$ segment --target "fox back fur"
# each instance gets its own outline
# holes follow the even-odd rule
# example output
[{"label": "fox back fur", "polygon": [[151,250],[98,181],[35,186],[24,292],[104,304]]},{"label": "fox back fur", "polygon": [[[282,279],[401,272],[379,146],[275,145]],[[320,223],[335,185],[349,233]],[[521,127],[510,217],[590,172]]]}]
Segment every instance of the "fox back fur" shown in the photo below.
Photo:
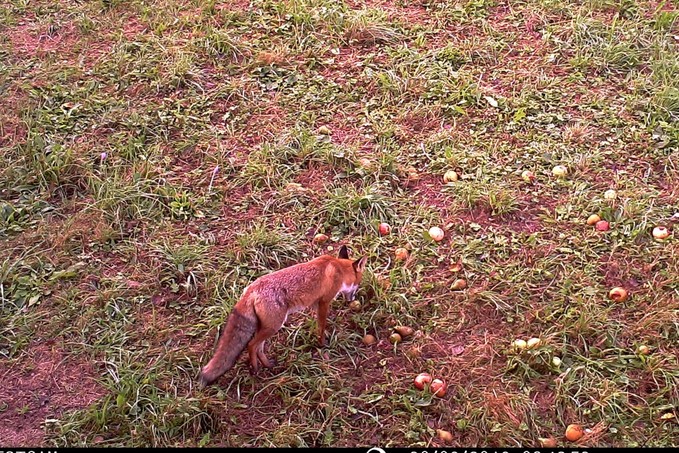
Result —
[{"label": "fox back fur", "polygon": [[217,343],[213,357],[201,370],[199,380],[202,387],[210,385],[233,366],[243,350],[247,347],[252,371],[257,372],[260,363],[266,367],[272,367],[271,363],[264,353],[264,342],[275,334],[283,325],[289,314],[303,310],[308,307],[317,306],[320,345],[324,345],[324,334],[330,303],[342,293],[347,301],[353,301],[358,290],[367,260],[366,256],[356,260],[349,259],[346,246],[341,246],[337,258],[327,255],[318,257],[308,262],[294,265],[260,277],[247,287],[229,315],[226,325]]}]

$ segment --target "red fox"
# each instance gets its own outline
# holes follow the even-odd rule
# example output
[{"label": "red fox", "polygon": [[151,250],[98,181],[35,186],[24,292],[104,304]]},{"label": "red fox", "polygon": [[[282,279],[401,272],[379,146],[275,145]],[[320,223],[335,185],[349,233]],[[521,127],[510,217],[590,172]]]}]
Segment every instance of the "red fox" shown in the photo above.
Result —
[{"label": "red fox", "polygon": [[346,246],[341,246],[337,258],[327,255],[320,256],[308,262],[291,266],[260,277],[246,287],[240,299],[236,304],[217,343],[213,357],[201,370],[199,380],[202,387],[210,385],[231,368],[247,345],[251,369],[255,373],[259,368],[259,362],[268,368],[273,365],[264,354],[264,342],[275,334],[283,325],[289,314],[300,311],[311,306],[317,306],[319,337],[320,345],[324,345],[324,330],[331,301],[342,293],[347,301],[353,301],[358,290],[368,258],[364,256],[356,260],[349,259]]}]

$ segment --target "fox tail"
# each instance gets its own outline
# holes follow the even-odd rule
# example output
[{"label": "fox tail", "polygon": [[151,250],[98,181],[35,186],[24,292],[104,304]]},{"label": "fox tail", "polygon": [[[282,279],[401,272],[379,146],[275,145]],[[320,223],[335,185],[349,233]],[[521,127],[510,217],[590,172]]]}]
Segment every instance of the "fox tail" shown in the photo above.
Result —
[{"label": "fox tail", "polygon": [[205,387],[211,384],[227,371],[232,368],[249,341],[254,335],[259,324],[253,309],[251,314],[244,314],[234,308],[228,319],[227,324],[218,341],[213,358],[203,368],[200,373],[199,380],[201,387]]}]

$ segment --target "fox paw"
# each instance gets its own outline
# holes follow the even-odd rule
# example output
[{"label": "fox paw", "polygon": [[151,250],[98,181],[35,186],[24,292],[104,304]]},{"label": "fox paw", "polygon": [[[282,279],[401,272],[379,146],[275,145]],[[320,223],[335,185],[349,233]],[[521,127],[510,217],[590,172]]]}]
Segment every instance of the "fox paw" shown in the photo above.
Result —
[{"label": "fox paw", "polygon": [[255,366],[250,365],[249,368],[251,374],[253,375],[257,375],[262,368],[270,369],[276,366],[277,365],[277,361],[273,359],[268,359],[268,363],[264,363],[260,362]]},{"label": "fox paw", "polygon": [[278,362],[274,359],[269,359],[269,363],[264,365],[267,368],[272,368],[276,366],[277,366]]}]

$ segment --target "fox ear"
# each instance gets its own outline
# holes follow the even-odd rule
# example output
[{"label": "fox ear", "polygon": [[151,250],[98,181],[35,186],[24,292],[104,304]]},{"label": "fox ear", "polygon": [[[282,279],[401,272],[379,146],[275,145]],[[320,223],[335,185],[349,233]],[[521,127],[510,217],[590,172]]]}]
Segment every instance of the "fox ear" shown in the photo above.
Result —
[{"label": "fox ear", "polygon": [[342,245],[337,256],[342,259],[349,259],[347,247],[344,245]]},{"label": "fox ear", "polygon": [[363,272],[367,263],[367,257],[364,256],[359,259],[353,262],[353,266],[356,271],[359,272]]}]

